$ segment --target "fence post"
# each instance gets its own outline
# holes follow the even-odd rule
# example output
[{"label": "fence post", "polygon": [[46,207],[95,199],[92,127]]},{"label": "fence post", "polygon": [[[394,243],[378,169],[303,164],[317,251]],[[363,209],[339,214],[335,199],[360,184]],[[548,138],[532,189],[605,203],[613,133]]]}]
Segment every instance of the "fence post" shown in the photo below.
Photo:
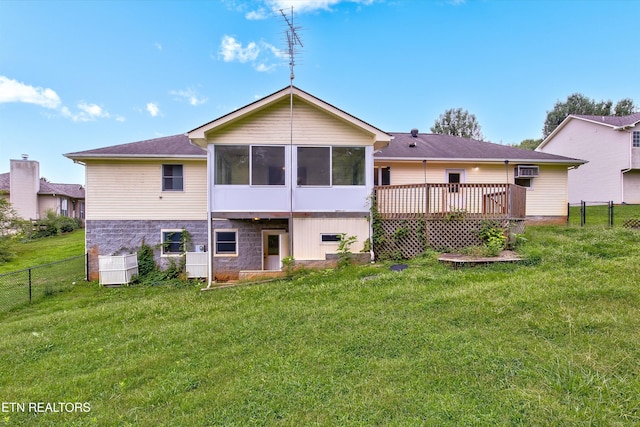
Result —
[{"label": "fence post", "polygon": [[581,226],[584,226],[586,223],[586,203],[585,201],[581,201],[581,211],[580,209],[581,215]]},{"label": "fence post", "polygon": [[566,222],[567,226],[570,225],[570,205],[571,207],[570,203],[567,203],[567,218]]},{"label": "fence post", "polygon": [[89,282],[89,254],[87,251],[85,254],[85,281]]},{"label": "fence post", "polygon": [[613,227],[614,223],[614,206],[613,201],[610,201],[609,204],[609,226],[612,227]]},{"label": "fence post", "polygon": [[29,299],[29,303],[33,302],[32,301],[32,270],[30,267],[28,270],[28,281]]}]

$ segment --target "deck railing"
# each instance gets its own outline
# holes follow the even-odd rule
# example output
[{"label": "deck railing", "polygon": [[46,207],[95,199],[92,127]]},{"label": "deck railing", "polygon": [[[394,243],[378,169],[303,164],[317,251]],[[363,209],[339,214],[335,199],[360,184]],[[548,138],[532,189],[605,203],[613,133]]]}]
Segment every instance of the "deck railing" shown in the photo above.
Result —
[{"label": "deck railing", "polygon": [[405,185],[375,186],[375,196],[378,212],[383,219],[435,218],[458,215],[484,219],[525,218],[526,213],[526,188],[512,184],[411,184]]}]

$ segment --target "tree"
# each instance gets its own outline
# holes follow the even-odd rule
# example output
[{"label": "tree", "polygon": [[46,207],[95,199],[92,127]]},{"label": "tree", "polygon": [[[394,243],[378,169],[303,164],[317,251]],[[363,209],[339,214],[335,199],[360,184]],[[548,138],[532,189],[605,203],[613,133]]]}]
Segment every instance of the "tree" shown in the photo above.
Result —
[{"label": "tree", "polygon": [[547,111],[547,115],[543,129],[543,138],[549,136],[566,117],[571,114],[611,116],[610,115],[622,116],[632,114],[637,108],[629,97],[621,100],[616,104],[615,109],[612,110],[613,103],[609,100],[597,102],[579,93],[575,93],[567,97],[566,102],[557,101],[551,111]]},{"label": "tree", "polygon": [[0,263],[11,260],[15,255],[10,249],[10,243],[12,238],[21,235],[25,228],[28,222],[20,218],[10,203],[6,198],[0,197]]},{"label": "tree", "polygon": [[483,140],[483,136],[478,122],[476,116],[461,108],[449,109],[442,113],[430,129],[432,133],[458,136],[467,138],[471,138],[479,140]]},{"label": "tree", "polygon": [[541,144],[543,140],[541,139],[525,139],[519,144],[514,144],[511,146],[518,148],[526,149],[530,150],[534,150]]}]

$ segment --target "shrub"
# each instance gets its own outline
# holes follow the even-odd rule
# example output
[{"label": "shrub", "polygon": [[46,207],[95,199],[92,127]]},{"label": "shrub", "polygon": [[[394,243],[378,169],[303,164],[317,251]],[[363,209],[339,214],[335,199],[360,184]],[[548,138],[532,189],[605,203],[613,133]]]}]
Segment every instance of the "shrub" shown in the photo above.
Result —
[{"label": "shrub", "polygon": [[478,236],[483,242],[484,246],[486,249],[487,256],[497,256],[501,251],[505,249],[507,239],[505,235],[503,227],[498,222],[492,221],[482,221],[481,227],[478,231]]}]

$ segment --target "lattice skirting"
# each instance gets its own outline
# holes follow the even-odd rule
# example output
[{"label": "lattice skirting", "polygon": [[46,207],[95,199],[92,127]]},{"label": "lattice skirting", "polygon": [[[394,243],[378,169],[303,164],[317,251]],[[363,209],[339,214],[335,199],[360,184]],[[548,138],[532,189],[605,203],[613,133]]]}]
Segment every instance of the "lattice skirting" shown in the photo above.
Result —
[{"label": "lattice skirting", "polygon": [[[458,250],[466,247],[481,245],[482,241],[477,235],[477,231],[481,228],[483,220],[475,219],[450,220],[444,219],[408,219],[404,220],[396,219],[380,220],[380,229],[377,233],[377,237],[374,241],[374,250],[376,259],[406,259],[415,257],[424,252],[427,247],[440,251]],[[500,221],[507,234],[522,234],[524,230],[524,220],[513,219]]]}]

